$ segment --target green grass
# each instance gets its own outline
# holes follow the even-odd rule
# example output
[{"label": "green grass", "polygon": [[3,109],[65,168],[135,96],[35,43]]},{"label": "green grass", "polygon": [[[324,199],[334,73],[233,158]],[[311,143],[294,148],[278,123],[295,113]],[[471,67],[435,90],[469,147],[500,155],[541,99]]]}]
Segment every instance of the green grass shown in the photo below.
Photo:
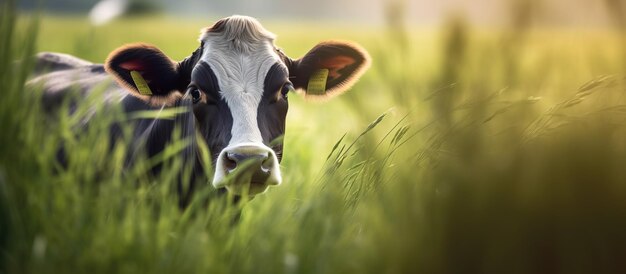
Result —
[{"label": "green grass", "polygon": [[[373,67],[350,92],[326,104],[309,102],[291,95],[283,164],[284,184],[244,204],[242,216],[236,226],[231,223],[233,211],[208,185],[197,196],[214,198],[208,206],[198,201],[185,211],[178,210],[173,177],[181,166],[180,158],[167,158],[165,171],[156,178],[143,176],[149,161],[140,162],[131,170],[122,172],[125,143],[107,153],[106,125],[121,118],[114,110],[94,117],[94,128],[76,137],[72,130],[79,116],[44,117],[38,107],[37,93],[21,88],[29,63],[16,68],[14,62],[31,54],[31,46],[40,51],[63,51],[97,62],[122,43],[141,41],[154,44],[178,60],[195,50],[198,30],[213,21],[185,21],[169,18],[128,18],[101,28],[90,27],[83,18],[41,17],[37,30],[26,17],[14,22],[7,10],[1,18],[0,182],[0,273],[472,273],[617,273],[626,270],[626,202],[626,126],[625,82],[619,36],[611,32],[536,30],[514,40],[506,30],[475,30],[463,23],[439,30],[415,30],[407,33],[407,46],[403,48],[383,29],[334,28],[330,25],[287,25],[269,21],[266,27],[279,35],[278,44],[292,57],[300,56],[320,40],[338,38],[358,41],[373,54]],[[59,141],[71,145],[69,168],[61,169],[54,160]],[[175,151],[185,144],[183,139],[168,149]]]}]

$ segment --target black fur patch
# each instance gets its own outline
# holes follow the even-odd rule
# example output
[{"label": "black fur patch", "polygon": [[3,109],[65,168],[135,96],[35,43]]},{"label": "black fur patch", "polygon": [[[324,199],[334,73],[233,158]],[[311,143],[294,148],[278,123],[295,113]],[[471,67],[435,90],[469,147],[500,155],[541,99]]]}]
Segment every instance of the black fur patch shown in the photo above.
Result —
[{"label": "black fur patch", "polygon": [[288,102],[287,97],[283,97],[281,93],[281,89],[285,83],[289,81],[289,74],[284,64],[276,63],[269,70],[264,81],[264,92],[257,111],[257,123],[260,130],[263,141],[266,145],[274,150],[279,161],[282,161],[283,144],[282,140],[273,142],[284,135],[285,131],[285,125],[288,108]]},{"label": "black fur patch", "polygon": [[232,137],[231,131],[233,124],[233,117],[226,101],[221,98],[219,92],[220,88],[216,76],[208,63],[200,61],[193,70],[191,76],[191,81],[189,85],[192,88],[199,88],[209,98],[207,103],[198,103],[194,105],[194,114],[198,123],[198,128],[207,144],[212,154],[213,163],[215,163],[219,154],[228,144]]}]

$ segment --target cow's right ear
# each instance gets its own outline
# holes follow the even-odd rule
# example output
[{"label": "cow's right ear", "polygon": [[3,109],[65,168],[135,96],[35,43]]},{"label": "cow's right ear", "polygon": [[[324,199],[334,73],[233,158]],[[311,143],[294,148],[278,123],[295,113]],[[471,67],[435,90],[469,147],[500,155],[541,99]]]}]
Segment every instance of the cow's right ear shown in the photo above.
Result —
[{"label": "cow's right ear", "polygon": [[177,70],[177,63],[172,60],[168,57],[160,50],[152,45],[142,44],[130,44],[117,49],[110,54],[105,63],[105,69],[109,74],[113,75],[115,79],[133,95],[147,102],[154,104],[172,104],[183,95],[179,90],[179,74]]}]

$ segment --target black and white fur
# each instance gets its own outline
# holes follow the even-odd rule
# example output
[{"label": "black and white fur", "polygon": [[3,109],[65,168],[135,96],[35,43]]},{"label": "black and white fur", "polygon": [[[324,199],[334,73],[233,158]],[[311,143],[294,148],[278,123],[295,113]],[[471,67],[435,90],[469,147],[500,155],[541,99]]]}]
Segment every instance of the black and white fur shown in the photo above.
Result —
[{"label": "black and white fur", "polygon": [[[192,164],[196,181],[210,181],[215,188],[224,187],[236,195],[254,195],[264,192],[269,186],[281,184],[282,178],[279,166],[282,156],[282,137],[285,132],[285,121],[288,108],[288,92],[297,90],[307,98],[330,98],[342,93],[354,84],[369,66],[369,56],[365,50],[352,43],[332,41],[320,43],[302,58],[295,60],[288,57],[274,45],[275,35],[264,29],[256,19],[244,16],[232,16],[219,21],[201,32],[199,48],[191,56],[180,62],[173,61],[157,48],[146,44],[133,44],[124,46],[112,52],[104,64],[93,64],[68,55],[49,53],[39,54],[37,71],[47,68],[52,71],[37,76],[27,84],[44,87],[44,105],[51,110],[72,90],[87,94],[96,86],[107,88],[105,104],[122,104],[126,113],[142,110],[161,110],[172,106],[185,107],[190,110],[173,120],[145,119],[134,122],[136,151],[145,151],[151,157],[165,149],[176,126],[184,128],[183,134],[192,139],[196,132],[203,138],[197,142],[205,142],[213,154],[214,178],[206,178],[196,156],[196,141],[185,152],[190,154],[188,164]],[[312,74],[321,68],[329,71],[324,94],[307,94],[307,84]],[[130,71],[138,71],[146,81],[152,94],[141,94],[130,75]],[[194,190],[193,183],[188,193],[181,193],[184,205]]]}]

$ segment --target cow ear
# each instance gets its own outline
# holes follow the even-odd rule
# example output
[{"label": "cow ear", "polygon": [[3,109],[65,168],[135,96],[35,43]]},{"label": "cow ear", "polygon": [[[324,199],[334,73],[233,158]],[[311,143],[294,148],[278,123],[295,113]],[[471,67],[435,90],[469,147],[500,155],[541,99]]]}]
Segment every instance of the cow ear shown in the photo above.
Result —
[{"label": "cow ear", "polygon": [[160,50],[152,45],[142,44],[130,44],[117,49],[110,54],[105,63],[105,68],[108,73],[114,76],[118,83],[125,88],[133,95],[147,102],[154,104],[173,104],[182,94],[178,91],[179,75],[177,68],[178,64],[168,57]]},{"label": "cow ear", "polygon": [[334,41],[320,42],[304,56],[300,59],[293,61],[290,67],[290,78],[296,89],[302,90],[307,98],[329,98],[340,94],[349,89],[367,69],[370,64],[370,58],[367,52],[361,47],[353,43]]}]

